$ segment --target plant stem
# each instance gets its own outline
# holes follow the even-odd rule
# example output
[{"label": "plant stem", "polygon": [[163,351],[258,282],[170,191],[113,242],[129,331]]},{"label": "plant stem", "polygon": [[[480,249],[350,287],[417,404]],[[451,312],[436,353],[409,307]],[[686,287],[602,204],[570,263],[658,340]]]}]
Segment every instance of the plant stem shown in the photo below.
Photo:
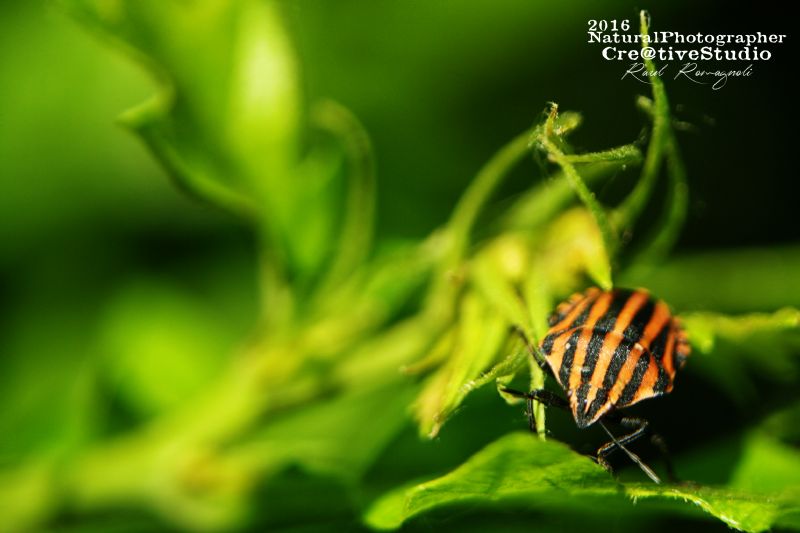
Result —
[{"label": "plant stem", "polygon": [[[625,228],[631,227],[639,217],[644,209],[651,195],[663,161],[665,148],[671,133],[669,105],[664,84],[660,77],[654,75],[650,80],[653,102],[651,115],[653,122],[651,137],[640,177],[634,189],[616,210],[614,214],[618,227]],[[643,48],[647,46],[646,38],[649,34],[649,17],[643,9],[640,13],[640,30]],[[643,59],[648,72],[656,69],[652,59]]]},{"label": "plant stem", "polygon": [[638,163],[642,160],[642,155],[639,149],[633,145],[630,144],[597,152],[578,154],[570,154],[565,156],[566,160],[573,164],[614,162],[619,164]]},{"label": "plant stem", "polygon": [[362,125],[350,111],[341,105],[332,101],[325,101],[315,106],[314,115],[319,125],[332,133],[340,142],[350,165],[346,203],[344,207],[344,220],[341,230],[337,254],[329,271],[321,285],[322,292],[330,288],[353,272],[368,256],[372,242],[374,225],[376,179],[373,152],[369,137]]},{"label": "plant stem", "polygon": [[688,212],[688,187],[685,168],[682,161],[674,134],[672,132],[668,137],[666,145],[667,168],[670,181],[669,204],[668,211],[664,214],[661,229],[640,256],[642,263],[655,264],[666,256],[677,240]]},{"label": "plant stem", "polygon": [[[530,320],[533,325],[533,342],[535,350],[539,339],[543,338],[547,331],[547,316],[552,305],[550,291],[546,280],[547,278],[538,263],[531,267],[532,272],[525,280],[522,288]],[[544,372],[533,358],[528,357],[531,390],[544,388],[545,382],[545,376]],[[537,432],[540,440],[546,440],[546,408],[541,402],[535,401],[533,405],[534,415],[537,425]]]},{"label": "plant stem", "polygon": [[[661,77],[655,76],[650,79],[653,98],[652,102],[640,97],[639,104],[653,119],[653,131],[641,178],[637,186],[616,213],[620,216],[620,224],[626,226],[632,224],[639,215],[649,198],[663,158],[667,158],[667,171],[670,183],[667,212],[663,215],[656,234],[637,256],[637,262],[645,266],[654,265],[667,254],[677,240],[688,210],[688,187],[686,173],[671,123],[670,110],[665,88]],[[649,35],[649,15],[643,9],[640,13],[641,36]],[[656,69],[652,59],[644,59],[646,68],[651,71]],[[644,48],[646,39],[642,39]]]},{"label": "plant stem", "polygon": [[552,139],[553,128],[557,115],[558,106],[552,103],[549,115],[545,122],[543,130],[538,130],[539,134],[537,139],[548,153],[551,160],[560,166],[565,176],[573,189],[592,215],[601,233],[608,258],[612,258],[617,246],[617,239],[605,211],[595,197],[594,193],[590,191],[566,154],[562,151]]},{"label": "plant stem", "polygon": [[462,259],[468,246],[470,232],[479,213],[499,184],[513,166],[520,161],[529,150],[528,140],[530,136],[529,129],[515,138],[494,155],[479,172],[458,203],[446,227],[450,246],[449,252],[445,257],[446,268],[451,268]]}]

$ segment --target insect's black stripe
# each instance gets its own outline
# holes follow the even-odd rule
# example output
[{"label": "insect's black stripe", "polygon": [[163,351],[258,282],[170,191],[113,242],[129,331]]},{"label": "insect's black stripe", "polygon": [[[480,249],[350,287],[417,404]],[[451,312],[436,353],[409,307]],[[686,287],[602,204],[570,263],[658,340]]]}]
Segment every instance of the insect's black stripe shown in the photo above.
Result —
[{"label": "insect's black stripe", "polygon": [[565,387],[567,387],[574,357],[582,330],[578,328],[570,334],[563,357],[561,366],[559,370],[559,382]]},{"label": "insect's black stripe", "polygon": [[671,322],[667,320],[659,332],[655,336],[649,347],[650,351],[657,360],[661,361],[665,355],[664,351],[666,347],[669,335],[671,331]]},{"label": "insect's black stripe", "polygon": [[674,342],[672,353],[663,353],[665,349],[660,346],[666,346],[670,335],[675,335],[668,323],[659,334],[653,344],[653,353],[663,354],[660,358],[657,357],[658,363],[658,376],[656,382],[653,387],[653,393],[658,394],[666,392],[666,389],[669,384],[671,376],[669,376],[663,362],[664,358],[674,356]]},{"label": "insect's black stripe", "polygon": [[634,344],[622,341],[616,348],[611,361],[604,377],[603,384],[603,390],[610,390],[616,382],[623,366],[630,356],[630,352]]},{"label": "insect's black stripe", "polygon": [[663,394],[666,390],[669,383],[669,377],[665,368],[660,364],[658,364],[658,376],[654,385],[653,386],[653,394]]},{"label": "insect's black stripe", "polygon": [[[643,327],[640,322],[647,322],[647,312],[640,313],[652,301],[646,291],[636,291],[616,291],[614,300],[607,313],[598,323],[594,330],[595,335],[591,341],[604,341],[596,346],[596,353],[592,353],[584,365],[588,370],[586,378],[590,379],[598,370],[598,364],[602,369],[602,384],[594,394],[591,405],[586,406],[587,421],[592,420],[607,402],[614,384],[619,378],[619,374],[629,355],[633,343],[626,339],[625,333],[635,332],[637,328]],[[611,345],[606,345],[607,332],[618,332],[613,338]],[[630,311],[625,310],[632,305],[634,306]],[[639,324],[634,324],[638,315]],[[611,353],[604,352],[607,346]]]},{"label": "insect's black stripe", "polygon": [[585,407],[589,390],[591,386],[589,382],[583,382],[578,388],[576,395],[577,408],[576,415],[576,421],[579,427],[585,427],[591,419],[587,416]]},{"label": "insect's black stripe", "polygon": [[651,358],[649,352],[643,350],[640,354],[631,378],[625,386],[616,404],[618,407],[623,407],[629,404],[633,399],[640,386],[644,376],[649,366]]},{"label": "insect's black stripe", "polygon": [[543,339],[541,349],[544,355],[550,355],[552,351],[553,345],[555,341],[558,336],[557,333],[550,333]]},{"label": "insect's black stripe", "polygon": [[609,389],[606,388],[598,390],[598,391],[591,405],[590,406],[586,416],[588,420],[592,420],[598,412],[603,405],[607,402],[609,393]]},{"label": "insect's black stripe", "polygon": [[630,356],[630,354],[633,344],[623,339],[617,346],[605,374],[602,387],[597,392],[594,399],[588,409],[585,416],[585,424],[593,420],[602,407],[607,403],[612,387],[617,380],[620,372],[623,366]]},{"label": "insect's black stripe", "polygon": [[607,332],[611,331],[613,328],[618,316],[627,302],[634,293],[633,291],[625,290],[614,290],[612,299],[606,312],[600,317],[598,319],[592,327],[596,330],[601,330]]},{"label": "insect's black stripe", "polygon": [[634,293],[630,291],[615,291],[612,300],[605,314],[598,319],[592,327],[592,335],[586,349],[587,351],[581,371],[581,381],[590,379],[594,371],[602,351],[606,336],[612,331],[616,322],[618,316],[627,302]]},{"label": "insect's black stripe", "polygon": [[592,333],[590,340],[586,348],[586,353],[582,369],[581,370],[581,381],[590,380],[596,366],[602,350],[608,331],[605,331],[595,328]]},{"label": "insect's black stripe", "polygon": [[630,323],[626,328],[623,333],[624,338],[631,342],[640,342],[642,336],[647,325],[650,321],[652,319],[655,308],[655,301],[650,297],[645,304],[637,311]]}]

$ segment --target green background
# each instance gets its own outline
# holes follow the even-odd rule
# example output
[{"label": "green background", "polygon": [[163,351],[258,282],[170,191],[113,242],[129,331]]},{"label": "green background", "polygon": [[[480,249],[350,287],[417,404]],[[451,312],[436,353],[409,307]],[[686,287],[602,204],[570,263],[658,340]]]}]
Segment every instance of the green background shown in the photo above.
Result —
[{"label": "green background", "polygon": [[[751,78],[730,80],[721,91],[667,80],[674,116],[692,126],[678,136],[690,179],[690,212],[671,264],[652,276],[653,288],[680,311],[752,312],[799,304],[797,194],[794,139],[798,117],[786,71],[794,66],[791,19],[768,7],[682,2],[645,6],[616,2],[441,1],[297,1],[280,4],[298,58],[304,102],[333,97],[359,117],[372,140],[378,168],[377,247],[383,249],[420,239],[445,222],[476,171],[502,144],[540,119],[548,101],[583,112],[586,125],[570,139],[581,150],[597,150],[631,141],[643,127],[633,100],[649,88],[621,77],[623,65],[602,60],[599,45],[586,44],[587,19],[636,19],[638,7],[650,8],[656,29],[730,33],[759,31],[789,34],[788,44],[772,47],[773,60],[756,64]],[[33,458],[67,455],[127,430],[200,391],[225,367],[227,354],[257,327],[256,239],[250,229],[233,215],[188,197],[175,188],[142,144],[113,118],[152,95],[156,86],[139,66],[74,21],[55,4],[5,0],[0,7],[0,406],[0,467],[11,469]],[[715,368],[684,373],[671,397],[638,406],[667,438],[683,475],[703,483],[725,483],[741,455],[748,429],[797,400],[797,347],[781,381],[756,370],[771,358],[767,343],[745,375],[726,388],[708,376]],[[410,422],[378,455],[362,482],[366,502],[409,478],[447,472],[501,433],[526,427],[518,408],[499,406],[494,391],[480,391],[434,443],[420,441]],[[264,498],[286,513],[266,519],[269,528],[300,527],[310,504],[311,530],[333,521],[341,527],[358,527],[358,514],[330,480],[288,469],[264,488]],[[521,513],[501,509],[487,514],[466,510],[413,523],[419,529],[527,528],[533,520],[543,527],[582,527],[585,515],[571,516],[569,512]],[[166,527],[162,519],[134,507],[96,514],[57,517],[54,528],[80,531],[124,526],[141,531]],[[664,511],[603,518],[603,528],[725,527],[720,523],[699,522]],[[588,454],[603,439],[598,430],[578,432],[567,415],[549,417],[552,435]],[[529,186],[529,176],[516,173],[498,195],[490,210],[499,214]],[[681,278],[687,263],[699,277]],[[613,198],[619,182],[600,192]],[[789,440],[797,452],[797,431]]]}]

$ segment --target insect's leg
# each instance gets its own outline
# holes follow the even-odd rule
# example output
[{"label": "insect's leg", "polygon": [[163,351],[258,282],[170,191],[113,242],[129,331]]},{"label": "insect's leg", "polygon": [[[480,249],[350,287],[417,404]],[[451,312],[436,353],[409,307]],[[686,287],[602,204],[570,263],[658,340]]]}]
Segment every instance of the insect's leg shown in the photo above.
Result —
[{"label": "insect's leg", "polygon": [[504,387],[503,392],[516,397],[525,399],[526,403],[526,408],[525,412],[529,422],[529,428],[532,433],[536,433],[537,431],[535,416],[533,408],[533,398],[532,394]]},{"label": "insect's leg", "polygon": [[600,425],[613,440],[598,448],[596,456],[597,462],[607,470],[611,470],[605,458],[618,448],[623,450],[630,458],[634,463],[638,465],[647,476],[656,483],[661,483],[661,481],[655,473],[635,454],[626,448],[626,445],[640,438],[646,432],[648,425],[647,419],[626,417],[618,418],[613,414],[608,417],[611,421],[615,421],[624,427],[631,428],[636,428],[634,431],[620,438],[616,438],[606,427],[600,420]]},{"label": "insect's leg", "polygon": [[658,449],[664,461],[667,472],[667,477],[671,483],[678,483],[679,481],[675,473],[674,468],[669,451],[664,438],[659,434],[653,434],[650,439],[654,447]]},{"label": "insect's leg", "polygon": [[535,362],[544,372],[553,377],[553,373],[544,356],[533,343],[531,343],[524,330],[521,326],[515,324],[512,326],[513,330],[517,333]]},{"label": "insect's leg", "polygon": [[549,407],[550,406],[565,410],[569,410],[569,405],[567,401],[554,393],[543,389],[537,389],[530,392],[529,395],[532,399],[544,404]]},{"label": "insect's leg", "polygon": [[624,446],[640,438],[646,431],[649,424],[647,420],[642,418],[624,417],[619,417],[616,412],[606,416],[605,420],[618,424],[626,428],[635,428],[634,431],[605,445],[598,450],[598,454],[607,449],[602,455],[609,455],[620,445]]},{"label": "insect's leg", "polygon": [[527,393],[517,390],[504,387],[503,392],[516,397],[529,399],[537,401],[549,407],[556,407],[562,409],[569,410],[568,402],[554,393],[544,389],[536,389]]},{"label": "insect's leg", "polygon": [[526,416],[528,417],[529,425],[529,429],[531,433],[538,433],[538,425],[536,420],[532,397],[529,394],[526,398]]},{"label": "insect's leg", "polygon": [[[632,442],[642,436],[648,426],[648,422],[640,418],[622,417],[617,413],[612,413],[606,416],[606,420],[616,423],[628,428],[636,428],[636,431],[618,440],[623,446],[628,443]],[[665,439],[659,434],[652,434],[650,438],[651,444],[658,450],[664,461],[668,479],[673,483],[679,482],[674,470],[674,466]],[[611,442],[606,445],[611,447],[605,455],[612,453],[616,447],[615,442]],[[631,436],[630,440],[625,440]]]},{"label": "insect's leg", "polygon": [[503,388],[503,392],[526,400],[526,414],[529,419],[529,426],[532,432],[537,432],[537,427],[532,402],[537,401],[548,407],[556,407],[562,409],[568,410],[569,408],[567,401],[553,393],[543,389],[536,389],[527,393],[513,389]]}]

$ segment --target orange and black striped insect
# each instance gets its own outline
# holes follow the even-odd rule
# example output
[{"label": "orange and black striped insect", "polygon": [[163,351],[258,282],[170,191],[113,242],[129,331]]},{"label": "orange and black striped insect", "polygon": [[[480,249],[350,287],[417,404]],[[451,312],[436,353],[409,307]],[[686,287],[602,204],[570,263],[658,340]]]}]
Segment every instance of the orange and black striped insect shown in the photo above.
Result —
[{"label": "orange and black striped insect", "polygon": [[[542,367],[550,372],[567,394],[566,400],[544,389],[539,389],[527,393],[506,389],[508,393],[527,399],[532,431],[536,429],[532,406],[533,400],[570,410],[579,428],[584,428],[598,422],[613,440],[597,450],[597,462],[607,468],[606,457],[617,448],[622,449],[656,482],[661,482],[653,471],[624,446],[644,435],[648,425],[645,419],[620,416],[617,410],[672,391],[676,369],[683,366],[690,352],[690,348],[682,328],[665,303],[653,297],[644,289],[614,289],[610,291],[591,288],[582,293],[577,293],[559,305],[549,319],[550,328],[537,350],[526,341],[531,352]],[[602,420],[618,423],[635,431],[618,439],[604,426]],[[665,451],[663,440],[654,435],[654,443]]]}]

